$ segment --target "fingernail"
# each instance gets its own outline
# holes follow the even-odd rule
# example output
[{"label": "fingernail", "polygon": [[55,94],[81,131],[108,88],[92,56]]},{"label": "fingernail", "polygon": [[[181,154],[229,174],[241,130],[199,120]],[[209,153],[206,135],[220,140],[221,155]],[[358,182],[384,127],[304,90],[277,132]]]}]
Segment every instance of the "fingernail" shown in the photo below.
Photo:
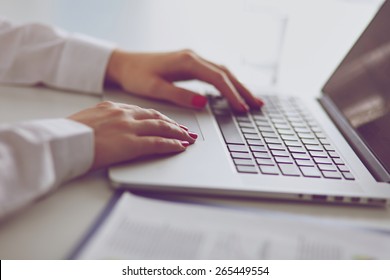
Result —
[{"label": "fingernail", "polygon": [[265,106],[264,105],[264,102],[260,99],[256,99],[257,104],[261,107]]},{"label": "fingernail", "polygon": [[240,105],[242,113],[243,112],[248,112],[249,111],[249,107],[245,104],[241,103]]},{"label": "fingernail", "polygon": [[189,134],[193,139],[197,139],[198,138],[198,134],[197,134],[193,132],[189,132]]},{"label": "fingernail", "polygon": [[179,125],[179,127],[186,131],[190,130],[187,128],[189,127],[187,127],[183,125]]},{"label": "fingernail", "polygon": [[197,108],[204,108],[206,105],[208,101],[207,98],[201,95],[195,95],[192,99],[191,103],[192,105],[193,106]]},{"label": "fingernail", "polygon": [[191,144],[187,141],[181,141],[182,146],[185,147],[187,147]]}]

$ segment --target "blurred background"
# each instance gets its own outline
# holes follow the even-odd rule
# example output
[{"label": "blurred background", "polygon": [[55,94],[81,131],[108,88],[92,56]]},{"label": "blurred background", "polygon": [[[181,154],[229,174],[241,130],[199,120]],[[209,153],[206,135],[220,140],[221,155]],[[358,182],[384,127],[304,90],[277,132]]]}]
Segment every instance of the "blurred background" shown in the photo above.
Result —
[{"label": "blurred background", "polygon": [[121,47],[134,51],[164,51],[190,48],[209,59],[228,66],[252,89],[281,90],[289,94],[317,95],[322,85],[383,1],[379,0],[221,0],[108,0],[1,0],[0,5],[0,15],[18,22],[38,21],[56,25],[67,30],[84,34],[115,42]]}]

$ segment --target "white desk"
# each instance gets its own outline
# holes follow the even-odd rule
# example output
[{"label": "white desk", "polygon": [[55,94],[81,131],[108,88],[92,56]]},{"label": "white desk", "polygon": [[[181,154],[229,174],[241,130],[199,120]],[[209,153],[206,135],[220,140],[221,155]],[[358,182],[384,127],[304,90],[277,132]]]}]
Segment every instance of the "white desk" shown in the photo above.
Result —
[{"label": "white desk", "polygon": [[[278,87],[284,90],[306,96],[316,95],[324,81],[349,47],[353,40],[373,14],[380,1],[359,1],[355,4],[350,1],[304,1],[262,1],[267,5],[275,5],[284,9],[290,15],[285,43],[282,53]],[[105,206],[112,194],[104,171],[85,176],[66,184],[29,207],[10,217],[0,225],[0,259],[60,259],[66,257],[82,237]],[[157,15],[152,12],[156,10],[157,1],[109,1],[29,0],[23,1],[3,0],[0,4],[0,10],[3,15],[18,20],[38,20],[59,25],[67,29],[81,32],[116,41],[124,47],[135,50],[151,50],[159,48],[152,40],[156,25],[173,23],[159,21]],[[62,117],[99,102],[99,98],[95,96],[80,95],[42,88],[25,88],[0,86],[0,122],[15,121],[30,118],[53,117]],[[336,220],[343,219],[363,225],[390,229],[390,209],[379,209],[293,203],[289,202],[259,201],[231,201],[229,202],[271,210],[309,215],[315,217],[324,217]],[[176,9],[162,9],[161,14],[163,19]],[[169,7],[177,7],[178,0],[163,1]],[[172,46],[162,44],[161,50]],[[198,5],[202,5],[208,1],[197,1]],[[178,43],[177,48],[184,47]]]}]

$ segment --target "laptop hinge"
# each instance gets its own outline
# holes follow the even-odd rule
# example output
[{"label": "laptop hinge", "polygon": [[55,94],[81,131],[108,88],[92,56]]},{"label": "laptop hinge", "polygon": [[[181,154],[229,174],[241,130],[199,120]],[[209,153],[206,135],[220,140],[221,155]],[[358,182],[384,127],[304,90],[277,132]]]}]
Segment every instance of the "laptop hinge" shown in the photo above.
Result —
[{"label": "laptop hinge", "polygon": [[388,171],[387,171],[365,143],[361,139],[356,132],[327,95],[323,95],[318,100],[333,121],[346,139],[360,159],[363,163],[368,169],[376,180],[380,182],[390,182],[390,175]]}]

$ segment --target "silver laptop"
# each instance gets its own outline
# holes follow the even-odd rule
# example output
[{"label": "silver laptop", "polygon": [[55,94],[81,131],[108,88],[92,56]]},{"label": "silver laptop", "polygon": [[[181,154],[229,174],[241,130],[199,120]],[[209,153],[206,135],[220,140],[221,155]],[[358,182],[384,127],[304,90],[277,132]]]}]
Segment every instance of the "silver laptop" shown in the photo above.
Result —
[{"label": "silver laptop", "polygon": [[319,99],[307,100],[279,95],[261,95],[266,104],[261,111],[256,111],[245,114],[236,114],[231,111],[225,99],[211,94],[207,110],[193,111],[164,103],[158,103],[120,93],[110,93],[110,100],[125,102],[159,110],[200,135],[196,143],[180,154],[139,160],[110,168],[109,177],[114,187],[134,190],[243,197],[255,197],[338,203],[386,206],[390,199],[390,33],[390,1],[386,1],[370,24],[325,85]]}]

